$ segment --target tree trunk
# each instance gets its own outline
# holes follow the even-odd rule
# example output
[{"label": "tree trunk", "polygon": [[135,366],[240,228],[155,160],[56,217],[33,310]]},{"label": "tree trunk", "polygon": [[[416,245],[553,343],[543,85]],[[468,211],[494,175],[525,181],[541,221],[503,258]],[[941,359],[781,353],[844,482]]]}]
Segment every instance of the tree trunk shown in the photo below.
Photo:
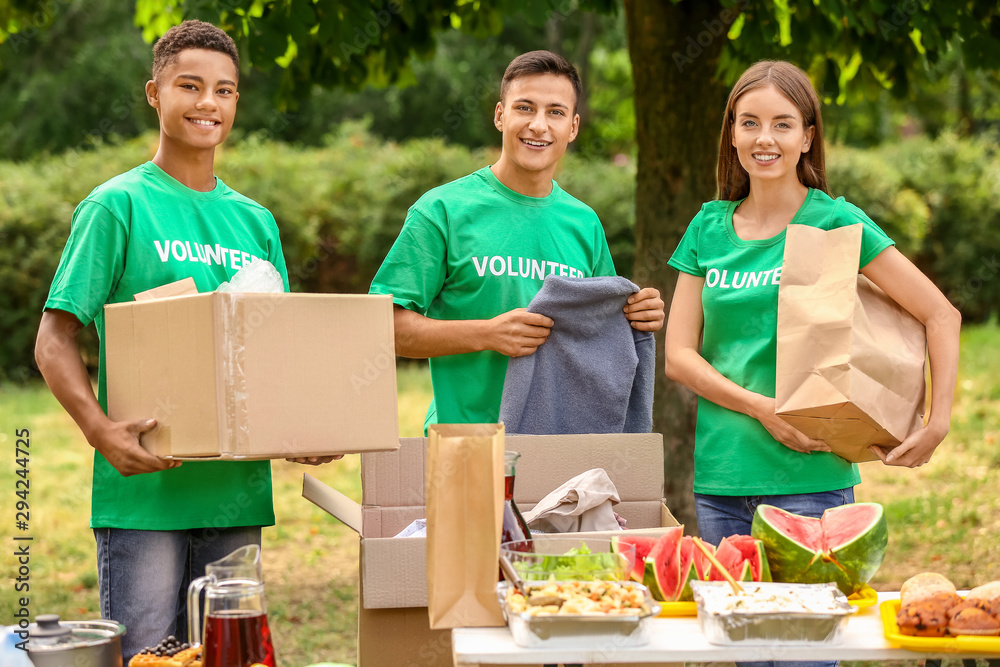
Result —
[{"label": "tree trunk", "polygon": [[[669,308],[677,272],[666,264],[693,216],[698,212],[702,203],[715,198],[719,132],[728,88],[714,79],[720,55],[736,12],[723,8],[718,0],[682,0],[678,3],[661,0],[625,0],[628,41],[633,73],[638,153],[636,200],[636,247],[634,281],[641,287],[656,286]],[[668,379],[660,368],[656,374],[653,429],[664,436],[665,497],[676,518],[693,532],[696,526],[692,490],[696,400],[692,393]],[[664,333],[657,334],[658,350],[662,350]]]}]

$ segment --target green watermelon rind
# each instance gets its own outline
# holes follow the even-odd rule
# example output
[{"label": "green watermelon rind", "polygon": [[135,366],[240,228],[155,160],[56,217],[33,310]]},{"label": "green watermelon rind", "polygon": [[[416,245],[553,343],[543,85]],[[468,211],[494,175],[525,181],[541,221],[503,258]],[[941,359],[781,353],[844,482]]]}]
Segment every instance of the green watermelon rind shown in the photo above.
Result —
[{"label": "green watermelon rind", "polygon": [[[655,544],[657,538],[649,536],[638,535],[632,536],[625,535],[621,536],[614,536],[611,540],[613,551],[617,552],[619,542],[635,546],[635,552],[633,566],[629,573],[629,578],[638,582],[643,582],[644,578],[644,560]],[[648,549],[644,548],[648,545]]]},{"label": "green watermelon rind", "polygon": [[[660,593],[660,598],[653,597],[662,601],[676,601],[683,587],[683,583],[680,580],[680,555],[684,525],[670,527],[659,539],[657,544],[647,557],[646,562],[653,565],[653,578],[656,583],[656,588]],[[673,574],[678,578],[673,590],[666,590],[660,574],[665,577],[669,574]],[[644,575],[644,584],[649,577]]]},{"label": "green watermelon rind", "polygon": [[761,540],[773,580],[791,583],[815,583],[834,582],[845,594],[849,595],[861,589],[874,575],[883,562],[888,541],[888,530],[883,507],[876,503],[862,503],[878,507],[878,515],[867,530],[860,532],[857,538],[826,555],[819,553],[785,535],[769,524],[764,515],[770,509],[784,511],[769,505],[759,505],[751,526],[751,536]]}]

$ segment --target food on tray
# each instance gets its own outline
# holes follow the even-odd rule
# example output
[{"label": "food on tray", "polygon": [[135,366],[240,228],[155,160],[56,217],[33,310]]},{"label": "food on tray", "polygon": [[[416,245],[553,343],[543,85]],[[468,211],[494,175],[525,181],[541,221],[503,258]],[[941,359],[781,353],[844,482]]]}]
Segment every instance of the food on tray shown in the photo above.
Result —
[{"label": "food on tray", "polygon": [[926,572],[915,575],[903,583],[900,590],[901,605],[905,606],[910,603],[939,594],[947,594],[956,595],[956,589],[953,583],[944,576],[933,572]]},{"label": "food on tray", "polygon": [[794,584],[775,582],[750,582],[741,584],[744,593],[735,593],[728,582],[693,582],[699,623],[708,641],[714,644],[747,646],[751,645],[766,646],[818,645],[836,642],[843,633],[849,615],[855,611],[835,584]]},{"label": "food on tray", "polygon": [[947,615],[949,619],[955,616],[956,614],[964,609],[972,608],[976,608],[991,614],[991,606],[989,600],[978,599],[974,599],[967,597],[963,600],[958,598],[959,601],[947,609]]},{"label": "food on tray", "polygon": [[973,635],[992,636],[1000,635],[1000,582],[992,582],[972,589],[964,600],[958,595],[952,582],[939,573],[925,572],[910,578],[900,588],[900,607],[896,619],[901,634],[915,636]]},{"label": "food on tray", "polygon": [[971,589],[965,599],[982,599],[991,601],[1000,598],[1000,581],[993,581]]},{"label": "food on tray", "polygon": [[628,574],[628,558],[617,551],[593,551],[581,540],[578,546],[571,548],[560,555],[523,552],[516,550],[504,552],[520,577],[526,581],[542,581],[549,580],[570,581],[619,580]]},{"label": "food on tray", "polygon": [[639,615],[652,613],[646,601],[643,587],[631,585],[624,585],[619,582],[587,581],[553,582],[545,584],[526,586],[527,599],[511,587],[507,592],[507,602],[510,612],[517,614],[524,613],[531,615],[563,615],[574,614],[597,615]]},{"label": "food on tray", "polygon": [[966,635],[995,636],[1000,635],[1000,621],[988,612],[976,607],[967,607],[954,614],[948,624],[948,631],[953,635]]},{"label": "food on tray", "polygon": [[751,535],[762,541],[772,576],[776,581],[807,583],[835,582],[844,593],[849,595],[861,589],[877,571],[883,561],[888,541],[888,530],[882,506],[876,503],[854,503],[826,510],[820,519],[797,515],[769,505],[758,505],[751,527]]},{"label": "food on tray", "polygon": [[897,616],[896,621],[901,633],[906,635],[926,637],[941,637],[947,633],[948,628],[947,607],[924,600],[916,602],[901,608]]},{"label": "food on tray", "polygon": [[[654,599],[665,602],[692,601],[693,597],[690,585],[691,581],[722,581],[726,577],[712,565],[706,555],[696,548],[693,537],[683,535],[684,526],[670,527],[660,538],[617,538],[623,541],[627,539],[636,544],[636,562],[630,578],[641,582],[649,588]],[[745,534],[723,538],[717,550],[711,545],[704,545],[714,552],[716,559],[737,579],[747,581],[770,581],[770,573],[761,542]]]},{"label": "food on tray", "polygon": [[154,647],[147,647],[130,659],[127,667],[202,667],[201,645],[192,646],[187,643],[181,643],[174,636],[170,636]]},{"label": "food on tray", "polygon": [[647,556],[658,542],[658,538],[650,536],[635,536],[624,535],[611,537],[613,548],[617,551],[620,545],[632,545],[635,549],[635,559],[632,570],[630,573],[630,578],[638,582],[642,582],[645,568],[645,560]]},{"label": "food on tray", "polygon": [[698,589],[704,611],[710,614],[819,613],[840,613],[851,609],[845,598],[834,586],[820,585],[784,584],[773,582],[762,584],[747,583],[743,585],[744,593],[735,593],[729,585],[708,586],[700,585]]}]

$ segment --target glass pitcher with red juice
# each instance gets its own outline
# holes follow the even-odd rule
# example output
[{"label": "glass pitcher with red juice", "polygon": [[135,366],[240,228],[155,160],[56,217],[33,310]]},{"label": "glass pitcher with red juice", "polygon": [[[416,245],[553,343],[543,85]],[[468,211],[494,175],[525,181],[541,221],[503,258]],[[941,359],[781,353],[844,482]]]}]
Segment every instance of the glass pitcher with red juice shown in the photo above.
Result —
[{"label": "glass pitcher with red juice", "polygon": [[[267,617],[260,563],[260,549],[258,545],[249,545],[240,548],[224,558],[206,565],[206,575],[193,581],[188,590],[188,617],[190,642],[203,644],[203,667],[250,667],[258,663],[270,667],[277,667]],[[205,594],[203,621],[200,600],[202,589]]]}]

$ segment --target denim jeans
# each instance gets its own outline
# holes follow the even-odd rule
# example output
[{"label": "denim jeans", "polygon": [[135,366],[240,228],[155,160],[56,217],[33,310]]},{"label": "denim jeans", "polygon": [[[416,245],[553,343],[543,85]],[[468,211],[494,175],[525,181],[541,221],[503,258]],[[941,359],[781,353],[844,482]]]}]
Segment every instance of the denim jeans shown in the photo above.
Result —
[{"label": "denim jeans", "polygon": [[[763,504],[772,505],[796,514],[818,518],[826,509],[854,502],[853,487],[823,492],[800,494],[749,496],[726,496],[695,494],[695,504],[700,537],[717,546],[722,538],[736,534],[749,535],[752,521],[757,506]],[[804,662],[780,661],[776,662],[737,662],[737,667],[773,667],[777,665],[784,667],[835,667],[839,662]]]},{"label": "denim jeans", "polygon": [[132,656],[172,635],[182,642],[187,641],[187,615],[186,596],[190,581],[205,574],[205,565],[226,556],[242,546],[260,543],[261,527],[243,527],[218,529],[210,528],[170,531],[156,531],[104,528],[94,529],[96,541],[100,599],[102,618],[114,620],[125,625],[126,633],[122,638],[123,664],[127,664]]}]

